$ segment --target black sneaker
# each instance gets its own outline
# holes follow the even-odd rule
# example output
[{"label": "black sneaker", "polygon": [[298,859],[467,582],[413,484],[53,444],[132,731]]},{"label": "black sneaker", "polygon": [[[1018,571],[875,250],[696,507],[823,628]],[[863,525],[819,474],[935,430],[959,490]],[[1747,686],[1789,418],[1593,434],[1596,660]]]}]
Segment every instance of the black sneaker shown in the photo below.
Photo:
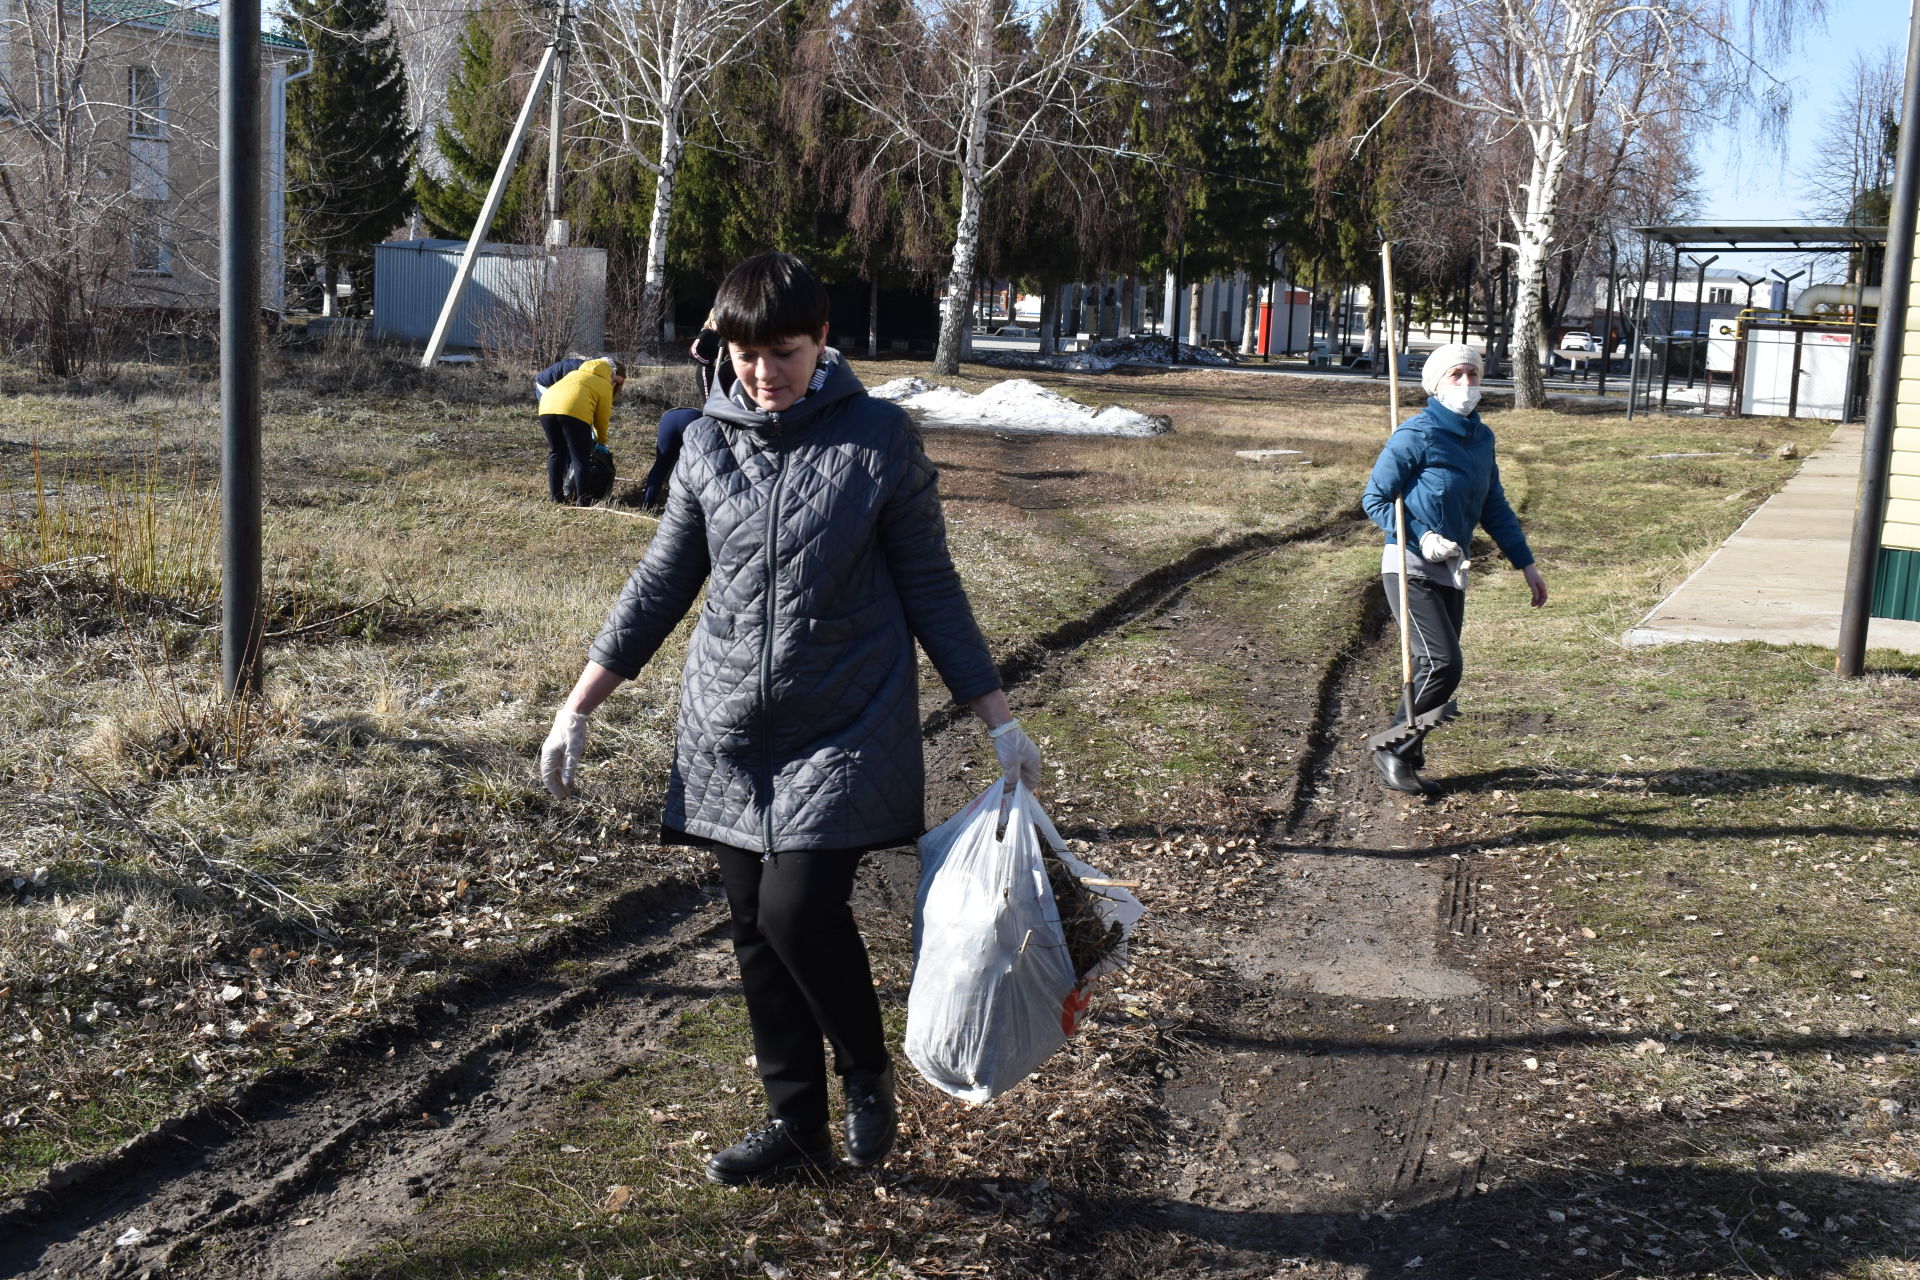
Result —
[{"label": "black sneaker", "polygon": [[803,1167],[814,1167],[831,1154],[831,1137],[826,1125],[811,1133],[799,1133],[783,1119],[773,1118],[763,1127],[749,1132],[743,1139],[709,1158],[706,1171],[710,1181],[726,1185],[739,1185]]},{"label": "black sneaker", "polygon": [[846,1115],[845,1120],[846,1162],[853,1167],[864,1168],[879,1162],[894,1145],[897,1128],[894,1069],[891,1064],[880,1072],[850,1072],[845,1078]]}]

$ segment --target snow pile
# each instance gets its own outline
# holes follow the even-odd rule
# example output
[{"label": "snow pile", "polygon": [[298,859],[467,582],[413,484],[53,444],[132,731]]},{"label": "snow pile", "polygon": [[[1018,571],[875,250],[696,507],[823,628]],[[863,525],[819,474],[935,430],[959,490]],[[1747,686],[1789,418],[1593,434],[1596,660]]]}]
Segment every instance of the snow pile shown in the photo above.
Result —
[{"label": "snow pile", "polygon": [[981,427],[1020,432],[1082,434],[1139,437],[1161,434],[1171,429],[1169,421],[1110,405],[1097,411],[1026,379],[1002,381],[976,395],[950,386],[931,383],[915,376],[893,380],[869,390],[871,396],[897,403],[910,410],[923,425],[947,427]]},{"label": "snow pile", "polygon": [[1174,363],[1210,366],[1227,366],[1235,363],[1230,357],[1210,349],[1176,342],[1166,336],[1148,335],[1135,337],[1105,339],[1078,353],[1044,356],[1022,352],[980,351],[973,357],[981,362],[1000,366],[1091,373],[1106,372],[1123,365],[1169,365]]}]

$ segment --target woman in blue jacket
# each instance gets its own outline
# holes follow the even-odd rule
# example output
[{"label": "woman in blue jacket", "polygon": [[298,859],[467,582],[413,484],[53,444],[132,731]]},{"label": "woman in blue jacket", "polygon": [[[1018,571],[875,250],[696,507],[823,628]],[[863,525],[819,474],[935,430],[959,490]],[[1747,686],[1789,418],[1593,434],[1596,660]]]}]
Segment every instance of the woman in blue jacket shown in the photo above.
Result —
[{"label": "woman in blue jacket", "polygon": [[[1422,385],[1431,397],[1425,409],[1396,428],[1372,470],[1363,498],[1364,510],[1387,533],[1381,568],[1397,622],[1400,599],[1398,575],[1406,574],[1415,715],[1445,704],[1458,686],[1463,670],[1459,643],[1468,578],[1468,552],[1475,526],[1482,527],[1526,580],[1534,607],[1545,605],[1549,592],[1500,483],[1493,435],[1475,411],[1481,396],[1482,356],[1469,346],[1452,344],[1435,349],[1423,366]],[[1374,762],[1385,787],[1415,795],[1433,789],[1417,773],[1424,765],[1424,730],[1399,747],[1373,751]],[[1396,543],[1394,501],[1404,497],[1410,545],[1403,553]],[[1392,723],[1399,725],[1407,710],[1401,705]]]}]

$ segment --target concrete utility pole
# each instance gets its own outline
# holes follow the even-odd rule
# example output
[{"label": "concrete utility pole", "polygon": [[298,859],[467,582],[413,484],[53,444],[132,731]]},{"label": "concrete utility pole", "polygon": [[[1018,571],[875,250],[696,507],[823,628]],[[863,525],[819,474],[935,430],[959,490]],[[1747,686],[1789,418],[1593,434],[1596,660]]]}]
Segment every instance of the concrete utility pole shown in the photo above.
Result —
[{"label": "concrete utility pole", "polygon": [[565,109],[571,15],[570,0],[562,0],[556,23],[554,39],[556,49],[550,112],[547,196],[548,226],[547,247],[563,247],[570,243],[570,229],[562,214],[564,179],[562,147],[565,122]]},{"label": "concrete utility pole", "polygon": [[222,600],[222,687],[231,698],[258,692],[264,627],[261,608],[260,360],[261,344],[260,300],[262,223],[260,60],[261,0],[222,0],[220,15],[220,288]]},{"label": "concrete utility pole", "polygon": [[[1920,229],[1920,128],[1907,127],[1899,133],[1869,401],[1863,441],[1861,475],[1836,654],[1836,672],[1845,678],[1862,674],[1890,480],[1889,473],[1916,236]],[[1920,106],[1920,13],[1910,16],[1902,120],[1913,121]]]},{"label": "concrete utility pole", "polygon": [[562,35],[557,35],[544,52],[493,179],[422,359],[422,368],[432,368],[438,361],[445,348],[464,289],[471,278],[480,248],[503,199],[508,181],[521,153],[535,110],[548,83],[563,42]]}]

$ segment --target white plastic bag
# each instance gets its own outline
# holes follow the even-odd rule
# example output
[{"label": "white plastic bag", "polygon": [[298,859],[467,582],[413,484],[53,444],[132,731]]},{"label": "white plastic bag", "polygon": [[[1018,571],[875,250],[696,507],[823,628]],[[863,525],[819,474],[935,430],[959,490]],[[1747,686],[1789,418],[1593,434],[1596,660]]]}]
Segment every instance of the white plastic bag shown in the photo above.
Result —
[{"label": "white plastic bag", "polygon": [[[922,871],[915,916],[915,972],[908,1003],[906,1054],[927,1082],[971,1102],[986,1102],[1030,1075],[1076,1028],[1086,1004],[1082,978],[1074,972],[1041,853],[1043,837],[1076,876],[1098,878],[1100,874],[1065,851],[1051,822],[1025,786],[1004,778],[920,840]],[[1128,933],[1143,911],[1139,903],[1123,890],[1100,888],[1095,897],[1101,911]],[[1085,976],[1089,979],[1124,962],[1124,944]]]}]

